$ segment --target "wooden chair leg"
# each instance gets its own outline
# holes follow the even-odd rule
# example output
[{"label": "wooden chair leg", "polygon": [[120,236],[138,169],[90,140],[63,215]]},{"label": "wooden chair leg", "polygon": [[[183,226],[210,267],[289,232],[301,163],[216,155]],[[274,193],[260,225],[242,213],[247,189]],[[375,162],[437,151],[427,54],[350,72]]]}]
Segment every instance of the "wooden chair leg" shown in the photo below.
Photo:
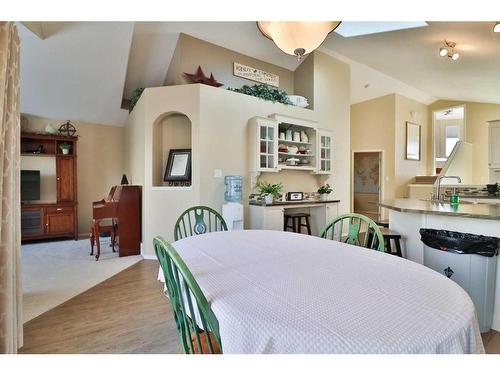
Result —
[{"label": "wooden chair leg", "polygon": [[306,226],[308,234],[309,235],[311,235],[311,231],[309,217],[307,216],[305,216]]},{"label": "wooden chair leg", "polygon": [[283,223],[284,221],[283,231],[287,231],[288,230],[287,225],[288,227],[288,216],[286,215],[284,215],[284,219]]},{"label": "wooden chair leg", "polygon": [[95,239],[93,226],[91,226],[90,229],[90,241],[91,249],[90,256],[93,256],[94,252]]},{"label": "wooden chair leg", "polygon": [[100,255],[100,238],[99,227],[99,223],[96,219],[94,222],[94,232],[96,243],[97,250],[96,255],[96,261],[99,259]]},{"label": "wooden chair leg", "polygon": [[390,254],[392,254],[391,242],[390,238],[387,238],[385,239],[386,243],[386,252]]},{"label": "wooden chair leg", "polygon": [[111,245],[113,253],[116,252],[115,249],[115,229],[114,226],[111,232]]},{"label": "wooden chair leg", "polygon": [[397,238],[395,240],[396,251],[396,255],[400,257],[402,257],[402,253],[401,249],[400,240],[401,239]]}]

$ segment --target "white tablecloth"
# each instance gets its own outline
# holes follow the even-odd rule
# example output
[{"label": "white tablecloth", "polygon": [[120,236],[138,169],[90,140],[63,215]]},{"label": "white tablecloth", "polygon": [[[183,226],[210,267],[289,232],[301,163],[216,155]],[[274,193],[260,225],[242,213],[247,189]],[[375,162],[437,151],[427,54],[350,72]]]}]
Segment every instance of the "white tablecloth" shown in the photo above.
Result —
[{"label": "white tablecloth", "polygon": [[185,238],[173,244],[192,271],[219,321],[222,345],[224,353],[485,353],[473,304],[466,292],[451,280],[421,265],[395,256],[316,237],[286,232],[262,231],[232,231],[211,233]]}]

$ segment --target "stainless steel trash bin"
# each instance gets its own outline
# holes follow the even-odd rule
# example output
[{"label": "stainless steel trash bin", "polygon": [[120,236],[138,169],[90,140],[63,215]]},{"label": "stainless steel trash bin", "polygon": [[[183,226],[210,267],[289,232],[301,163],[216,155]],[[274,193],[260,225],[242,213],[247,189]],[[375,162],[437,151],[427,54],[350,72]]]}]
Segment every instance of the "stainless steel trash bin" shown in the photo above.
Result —
[{"label": "stainless steel trash bin", "polygon": [[[494,305],[497,260],[498,250],[490,256],[480,255],[473,251],[484,253],[484,249],[479,249],[481,242],[477,241],[474,246],[470,247],[470,251],[464,252],[458,252],[452,247],[460,247],[446,242],[446,234],[450,233],[458,236],[462,235],[467,236],[475,236],[480,239],[496,241],[500,244],[500,239],[493,237],[487,237],[454,232],[423,229],[421,230],[422,240],[424,243],[424,265],[444,275],[459,284],[470,296],[475,306],[481,332],[486,332],[490,330],[492,325]],[[436,237],[432,238],[433,233],[423,233],[422,231],[429,231],[440,232],[441,239]],[[466,236],[463,241],[467,241]],[[427,234],[427,238],[423,237]]]}]

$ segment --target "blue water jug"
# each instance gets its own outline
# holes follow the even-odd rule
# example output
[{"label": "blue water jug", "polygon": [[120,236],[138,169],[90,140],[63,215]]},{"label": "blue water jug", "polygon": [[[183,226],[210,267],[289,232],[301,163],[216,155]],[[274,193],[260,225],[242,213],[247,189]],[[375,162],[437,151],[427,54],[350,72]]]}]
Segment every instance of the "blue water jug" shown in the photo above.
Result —
[{"label": "blue water jug", "polygon": [[225,202],[231,202],[242,203],[242,195],[243,191],[242,184],[242,176],[225,176],[224,180],[225,182],[225,192],[224,194]]}]

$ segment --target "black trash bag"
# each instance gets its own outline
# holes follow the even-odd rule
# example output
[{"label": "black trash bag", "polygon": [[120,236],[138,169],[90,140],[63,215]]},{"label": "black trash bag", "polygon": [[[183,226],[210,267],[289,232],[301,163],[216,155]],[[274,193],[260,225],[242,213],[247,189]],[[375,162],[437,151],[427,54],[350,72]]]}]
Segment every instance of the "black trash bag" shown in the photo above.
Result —
[{"label": "black trash bag", "polygon": [[488,257],[490,257],[498,255],[500,244],[500,238],[484,236],[480,235],[443,230],[428,229],[422,228],[420,230],[421,239],[424,244],[430,247],[444,251],[460,254],[476,254]]}]

